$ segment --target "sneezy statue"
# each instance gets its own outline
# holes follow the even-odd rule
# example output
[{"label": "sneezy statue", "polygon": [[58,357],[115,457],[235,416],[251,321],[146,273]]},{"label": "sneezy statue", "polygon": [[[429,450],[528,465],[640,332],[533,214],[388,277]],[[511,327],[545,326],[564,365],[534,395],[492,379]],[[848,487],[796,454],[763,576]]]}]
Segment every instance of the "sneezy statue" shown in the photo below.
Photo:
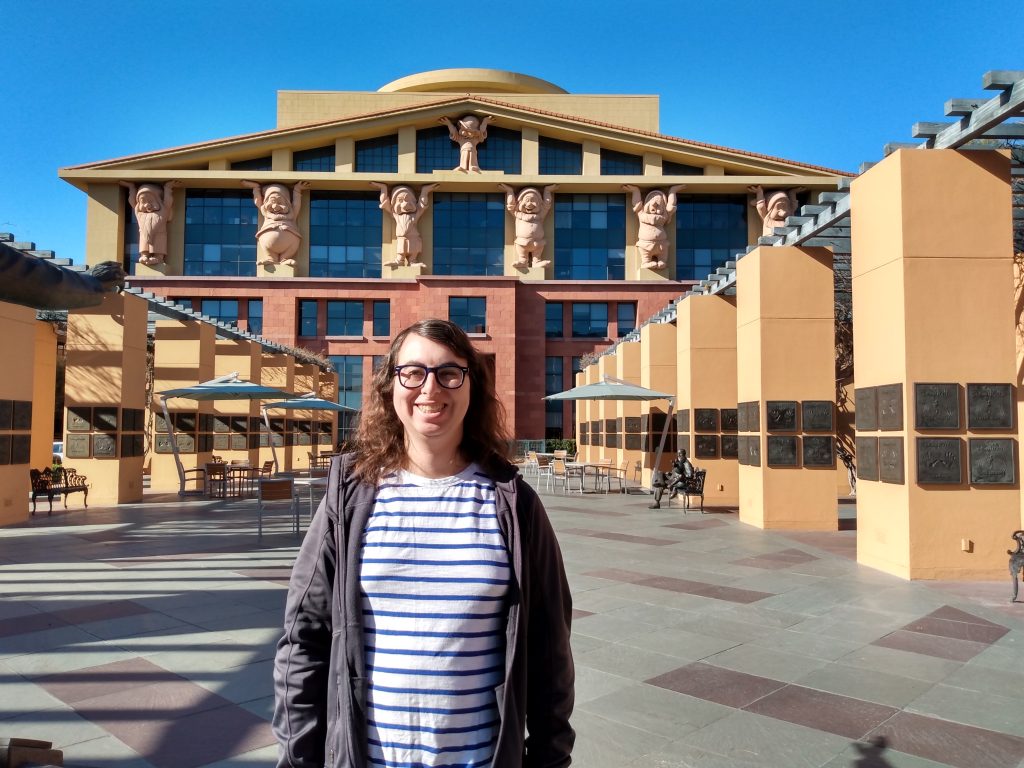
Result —
[{"label": "sneezy statue", "polygon": [[639,188],[633,185],[623,185],[623,189],[632,192],[632,207],[639,221],[638,237],[636,245],[641,257],[640,268],[662,269],[665,265],[664,257],[667,253],[668,237],[665,229],[676,209],[676,193],[686,185],[677,185],[670,187],[667,197],[663,191],[655,189],[649,192],[642,202]]},{"label": "sneezy statue", "polygon": [[492,119],[489,115],[481,121],[474,115],[466,115],[458,120],[457,126],[447,117],[438,118],[440,122],[444,123],[448,126],[450,139],[460,146],[460,157],[459,164],[454,170],[465,172],[480,172],[477,145],[487,139],[487,126]]},{"label": "sneezy statue", "polygon": [[497,185],[506,193],[506,208],[516,218],[515,231],[515,246],[517,257],[515,266],[542,267],[549,265],[551,260],[541,260],[546,243],[543,223],[553,203],[553,192],[558,185],[551,185],[544,187],[543,194],[536,188],[528,187],[521,190],[517,197],[512,187],[504,184]]},{"label": "sneezy statue", "polygon": [[769,236],[774,234],[774,228],[784,226],[787,218],[795,214],[797,207],[797,200],[796,195],[805,189],[801,187],[789,190],[778,190],[770,193],[766,200],[762,186],[752,186],[747,189],[756,195],[756,199],[752,202],[763,222],[762,236]]},{"label": "sneezy statue", "polygon": [[155,266],[164,263],[167,253],[167,224],[173,219],[173,189],[181,185],[179,181],[169,181],[165,183],[162,190],[157,184],[143,184],[137,188],[134,183],[121,181],[120,184],[128,189],[128,201],[134,210],[138,221],[139,237],[139,263],[148,266]]},{"label": "sneezy statue", "polygon": [[302,237],[297,224],[297,219],[301,206],[302,192],[309,187],[309,183],[304,181],[297,182],[290,193],[287,187],[281,184],[270,184],[263,186],[256,182],[242,181],[242,185],[252,188],[255,203],[263,215],[263,222],[256,234],[257,244],[257,263],[261,265],[278,264],[285,266],[295,266],[294,257],[298,250]]},{"label": "sneezy statue", "polygon": [[396,266],[407,266],[416,263],[422,251],[422,242],[417,223],[429,206],[431,192],[438,184],[429,184],[422,187],[418,199],[412,188],[404,185],[397,186],[389,193],[387,185],[377,182],[369,182],[380,191],[380,208],[392,215],[396,226],[396,257],[393,263]]}]

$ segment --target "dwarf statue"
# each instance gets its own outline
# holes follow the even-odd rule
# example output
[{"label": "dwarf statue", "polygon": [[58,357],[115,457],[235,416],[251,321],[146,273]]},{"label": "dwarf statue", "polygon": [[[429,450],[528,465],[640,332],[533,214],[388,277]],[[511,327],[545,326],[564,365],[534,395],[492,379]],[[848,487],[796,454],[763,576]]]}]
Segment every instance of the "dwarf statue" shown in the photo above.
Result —
[{"label": "dwarf statue", "polygon": [[756,200],[752,202],[763,222],[762,236],[770,236],[774,234],[774,228],[785,226],[786,219],[796,213],[797,207],[796,195],[805,189],[801,187],[789,190],[777,190],[770,193],[766,200],[762,186],[752,186],[747,189],[756,195]]},{"label": "dwarf statue", "polygon": [[429,206],[431,192],[438,184],[429,184],[422,187],[418,199],[412,188],[404,185],[397,186],[389,193],[388,188],[384,183],[370,182],[372,186],[377,187],[380,191],[380,208],[392,215],[396,225],[396,257],[393,264],[397,266],[407,266],[417,262],[422,251],[422,242],[417,223]]},{"label": "dwarf statue", "polygon": [[480,172],[478,157],[477,145],[487,139],[487,126],[492,119],[489,115],[482,120],[473,115],[467,115],[460,119],[456,125],[447,117],[440,118],[439,121],[446,124],[449,129],[450,139],[460,146],[460,155],[459,166],[452,170],[463,172]]},{"label": "dwarf statue", "polygon": [[252,188],[255,204],[262,214],[263,222],[256,234],[257,246],[257,263],[262,265],[275,264],[286,266],[295,266],[294,257],[298,251],[302,236],[297,225],[297,219],[301,206],[302,192],[309,187],[309,183],[304,181],[297,182],[290,192],[285,185],[273,183],[262,186],[258,182],[242,181],[242,185]]},{"label": "dwarf statue", "polygon": [[139,230],[139,263],[148,266],[155,266],[164,263],[167,253],[167,224],[173,219],[173,189],[181,185],[179,181],[167,181],[162,188],[155,184],[143,184],[137,187],[134,183],[121,181],[120,184],[128,189],[129,202],[136,214]]},{"label": "dwarf statue", "polygon": [[497,185],[506,192],[506,208],[515,218],[515,248],[517,256],[515,266],[543,267],[549,265],[551,260],[541,260],[546,243],[544,232],[543,222],[552,207],[554,191],[558,185],[551,185],[544,187],[543,194],[536,188],[528,187],[521,190],[517,196],[512,187],[504,184]]},{"label": "dwarf statue", "polygon": [[637,247],[641,257],[641,268],[658,269],[664,268],[668,242],[666,227],[676,211],[676,194],[684,185],[671,186],[667,195],[661,190],[651,190],[642,201],[640,189],[633,185],[623,185],[623,189],[632,192],[632,207],[638,218],[639,225]]}]

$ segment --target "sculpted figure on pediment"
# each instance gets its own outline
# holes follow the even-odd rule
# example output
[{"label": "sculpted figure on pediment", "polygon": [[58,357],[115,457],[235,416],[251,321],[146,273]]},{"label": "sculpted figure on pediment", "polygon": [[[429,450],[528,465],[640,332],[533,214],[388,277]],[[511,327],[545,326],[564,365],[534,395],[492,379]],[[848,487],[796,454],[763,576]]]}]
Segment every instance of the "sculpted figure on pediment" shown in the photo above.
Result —
[{"label": "sculpted figure on pediment", "polygon": [[481,120],[474,115],[466,115],[458,120],[457,125],[445,116],[438,120],[448,126],[451,140],[460,146],[460,155],[459,166],[452,170],[480,173],[477,145],[487,139],[487,126],[492,119],[489,115]]},{"label": "sculpted figure on pediment", "polygon": [[668,247],[668,239],[666,229],[676,210],[676,193],[686,185],[676,185],[669,188],[667,195],[664,191],[655,189],[648,192],[646,198],[642,198],[639,188],[633,185],[623,185],[623,189],[632,192],[632,207],[638,218],[639,227],[636,245],[641,257],[641,268],[656,269],[664,268]]},{"label": "sculpted figure on pediment", "polygon": [[275,183],[264,185],[249,181],[242,181],[242,185],[252,189],[255,204],[263,216],[263,221],[256,234],[257,244],[257,263],[262,265],[275,264],[292,267],[295,263],[294,258],[299,248],[302,236],[297,224],[297,218],[301,208],[302,192],[309,187],[309,183],[304,181],[297,182],[290,192],[285,185]]},{"label": "sculpted figure on pediment", "polygon": [[395,186],[390,192],[386,184],[375,182],[369,183],[380,190],[380,200],[379,207],[393,217],[396,227],[396,257],[393,263],[397,265],[406,266],[417,263],[422,251],[422,242],[417,223],[430,205],[430,194],[437,184],[429,184],[422,187],[418,197],[411,187],[403,185]]},{"label": "sculpted figure on pediment", "polygon": [[506,208],[516,218],[515,231],[515,246],[517,257],[515,266],[542,267],[549,265],[551,260],[542,260],[546,242],[543,223],[553,204],[553,192],[558,185],[544,186],[543,193],[535,187],[525,187],[517,195],[512,187],[504,184],[497,185],[506,193]]},{"label": "sculpted figure on pediment", "polygon": [[796,195],[805,189],[801,187],[788,190],[778,190],[771,192],[766,196],[762,186],[752,186],[747,189],[756,195],[755,199],[752,203],[755,207],[762,221],[762,236],[769,236],[774,234],[774,228],[784,226],[787,218],[795,214],[797,209],[797,200]]},{"label": "sculpted figure on pediment", "polygon": [[133,183],[123,181],[119,183],[128,189],[128,200],[135,212],[139,229],[139,263],[148,266],[155,266],[164,263],[167,253],[167,224],[173,219],[173,189],[181,185],[179,181],[168,181],[162,186],[147,183],[137,186]]}]

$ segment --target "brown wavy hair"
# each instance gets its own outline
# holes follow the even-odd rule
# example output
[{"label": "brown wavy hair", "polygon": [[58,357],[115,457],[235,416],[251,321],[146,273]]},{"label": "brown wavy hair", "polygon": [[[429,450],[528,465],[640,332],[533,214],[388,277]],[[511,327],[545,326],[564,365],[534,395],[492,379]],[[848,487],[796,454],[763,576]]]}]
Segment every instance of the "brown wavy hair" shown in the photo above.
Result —
[{"label": "brown wavy hair", "polygon": [[414,334],[444,346],[457,356],[466,360],[471,384],[470,402],[463,424],[463,434],[459,449],[465,458],[478,463],[486,470],[508,464],[510,438],[506,421],[506,410],[496,394],[492,371],[463,330],[450,321],[432,318],[418,321],[395,335],[384,361],[373,374],[370,390],[363,406],[356,435],[352,447],[356,455],[353,471],[357,478],[373,484],[388,473],[402,468],[406,457],[404,426],[396,414],[393,403],[394,373],[399,351],[407,336]]}]

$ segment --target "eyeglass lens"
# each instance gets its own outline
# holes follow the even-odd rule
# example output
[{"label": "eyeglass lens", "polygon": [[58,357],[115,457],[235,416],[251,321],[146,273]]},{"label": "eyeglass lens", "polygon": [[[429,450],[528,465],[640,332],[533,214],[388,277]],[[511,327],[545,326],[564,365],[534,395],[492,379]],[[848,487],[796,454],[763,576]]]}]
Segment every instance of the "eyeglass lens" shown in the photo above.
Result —
[{"label": "eyeglass lens", "polygon": [[439,385],[445,388],[454,389],[461,387],[464,380],[464,372],[461,367],[453,365],[444,365],[433,368],[417,365],[405,365],[397,367],[399,380],[402,385],[408,388],[417,388],[423,385],[429,372],[433,371]]}]

